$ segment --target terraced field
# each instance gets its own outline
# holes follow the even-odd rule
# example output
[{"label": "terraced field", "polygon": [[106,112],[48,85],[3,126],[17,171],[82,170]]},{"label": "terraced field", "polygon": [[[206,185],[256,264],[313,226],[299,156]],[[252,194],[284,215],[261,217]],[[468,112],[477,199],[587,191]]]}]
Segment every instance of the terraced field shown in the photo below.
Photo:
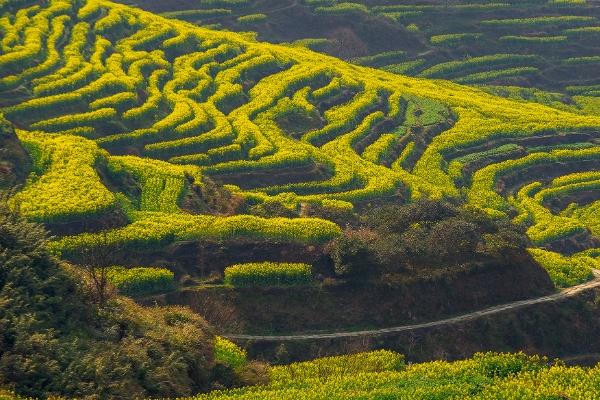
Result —
[{"label": "terraced field", "polygon": [[[536,247],[531,250],[560,287],[590,279],[600,253],[597,186],[600,181],[600,117],[572,108],[562,110],[533,103],[511,100],[445,81],[411,78],[351,64],[302,48],[259,43],[245,35],[210,30],[103,0],[2,1],[1,5],[0,105],[2,114],[17,127],[17,135],[33,158],[33,174],[12,200],[25,216],[47,224],[58,236],[52,246],[66,257],[85,248],[151,248],[178,240],[243,239],[290,243],[321,244],[340,234],[342,228],[328,220],[311,217],[311,208],[342,212],[387,199],[463,197],[473,206],[497,216],[508,215],[529,226],[528,233]],[[223,191],[238,204],[227,212],[192,205],[212,181],[224,183]],[[279,205],[282,217],[266,218],[256,215],[258,206]]]},{"label": "terraced field", "polygon": [[[273,42],[291,42],[323,51],[363,65],[369,65],[401,74],[426,77],[450,79],[467,84],[527,87],[562,93],[556,100],[587,106],[591,100],[598,111],[598,100],[568,97],[597,97],[600,80],[597,70],[600,9],[595,1],[510,0],[502,1],[481,0],[474,2],[432,0],[424,1],[360,0],[349,2],[338,0],[237,1],[159,2],[152,0],[139,0],[134,3],[145,9],[205,26],[240,31],[256,31],[261,39]],[[526,92],[527,98],[536,97],[534,92]]]}]

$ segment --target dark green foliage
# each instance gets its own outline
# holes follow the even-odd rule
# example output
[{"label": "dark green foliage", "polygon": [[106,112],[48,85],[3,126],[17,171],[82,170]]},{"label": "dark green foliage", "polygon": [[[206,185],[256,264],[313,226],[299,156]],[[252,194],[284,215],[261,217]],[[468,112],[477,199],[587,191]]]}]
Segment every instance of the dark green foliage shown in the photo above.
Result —
[{"label": "dark green foliage", "polygon": [[422,200],[402,206],[396,205],[381,207],[366,214],[363,219],[363,226],[357,230],[348,231],[331,245],[330,254],[334,262],[336,274],[347,279],[363,280],[386,274],[429,271],[473,265],[508,262],[513,257],[526,254],[525,250],[529,242],[523,230],[508,221],[493,219],[479,211],[464,208],[445,201]]},{"label": "dark green foliage", "polygon": [[438,255],[434,258],[442,262],[446,261],[451,262],[458,262],[467,255],[474,253],[482,234],[478,226],[472,222],[453,217],[438,222],[432,225],[427,235],[428,239],[427,243],[429,248],[429,252]]},{"label": "dark green foliage", "polygon": [[56,326],[72,329],[79,325],[89,323],[84,318],[91,315],[84,303],[75,294],[77,289],[75,283],[59,268],[49,254],[44,245],[45,235],[44,229],[35,224],[28,223],[8,211],[4,203],[0,213],[0,383],[14,383],[27,394],[40,395],[44,389],[57,390],[59,386],[49,382],[59,373],[59,353],[64,359],[67,354],[61,354],[69,343],[59,343]]},{"label": "dark green foliage", "polygon": [[335,241],[331,249],[331,256],[334,262],[336,275],[350,280],[359,281],[372,277],[378,273],[377,261],[373,250],[374,244],[374,237],[367,231],[351,231],[347,232],[341,237]]},{"label": "dark green foliage", "polygon": [[210,380],[214,363],[213,358],[214,340],[207,325],[200,317],[184,308],[142,308],[126,298],[112,297],[101,310],[93,305],[78,283],[76,270],[71,267],[62,266],[49,253],[45,246],[46,234],[41,226],[27,222],[10,211],[4,201],[0,203],[0,386],[12,386],[19,395],[43,397],[53,394],[74,397],[123,398],[185,396],[207,389],[213,385]]},{"label": "dark green foliage", "polygon": [[295,212],[287,207],[281,203],[276,201],[269,201],[252,206],[248,209],[251,214],[267,218],[277,216],[292,218],[299,216]]},{"label": "dark green foliage", "polygon": [[416,223],[424,223],[440,221],[447,218],[456,216],[458,211],[455,207],[448,203],[440,201],[421,200],[404,206],[390,205],[374,210],[367,214],[364,219],[366,223],[370,228],[379,232],[399,233],[405,231],[412,225]]}]

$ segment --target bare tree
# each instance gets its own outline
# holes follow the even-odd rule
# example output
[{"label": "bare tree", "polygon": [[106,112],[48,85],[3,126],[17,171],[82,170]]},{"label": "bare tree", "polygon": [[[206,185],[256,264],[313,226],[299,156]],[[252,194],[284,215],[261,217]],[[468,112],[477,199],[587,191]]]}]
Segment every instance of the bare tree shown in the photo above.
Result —
[{"label": "bare tree", "polygon": [[104,307],[107,301],[113,293],[113,287],[109,284],[108,275],[110,268],[118,263],[119,248],[114,244],[110,243],[107,230],[103,230],[98,235],[98,240],[92,245],[87,246],[81,249],[79,258],[80,260],[79,266],[84,275],[90,293],[94,302],[100,307]]}]

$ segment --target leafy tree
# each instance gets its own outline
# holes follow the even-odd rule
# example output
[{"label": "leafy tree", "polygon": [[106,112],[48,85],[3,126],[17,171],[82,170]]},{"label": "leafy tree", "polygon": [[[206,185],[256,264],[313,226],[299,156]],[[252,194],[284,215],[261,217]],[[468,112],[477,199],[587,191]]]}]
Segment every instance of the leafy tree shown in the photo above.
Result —
[{"label": "leafy tree", "polygon": [[59,343],[59,327],[70,329],[76,326],[89,324],[90,309],[76,294],[78,290],[76,283],[64,270],[60,269],[45,247],[46,233],[40,225],[30,223],[10,211],[5,202],[0,202],[0,383],[14,383],[28,395],[41,395],[45,389],[55,390],[59,388],[51,381],[60,371],[60,358],[68,358],[68,354],[59,355],[67,343]]},{"label": "leafy tree", "polygon": [[384,274],[444,268],[477,263],[503,262],[515,257],[518,253],[526,255],[525,250],[529,243],[523,228],[515,225],[506,220],[495,220],[480,211],[459,206],[446,201],[423,199],[407,205],[392,205],[373,210],[366,214],[362,221],[363,227],[353,231],[347,231],[344,236],[332,244],[330,253],[335,265],[336,274],[346,279],[363,280]]},{"label": "leafy tree", "polygon": [[334,241],[331,247],[331,256],[334,262],[335,273],[339,276],[347,279],[351,281],[360,281],[365,280],[375,275],[378,271],[376,257],[372,248],[373,234],[365,230],[360,231],[348,231],[342,236]]},{"label": "leafy tree", "polygon": [[475,223],[463,220],[457,217],[453,217],[438,222],[432,225],[427,236],[428,253],[432,256],[432,260],[436,260],[448,263],[457,262],[468,257],[468,255],[474,253],[481,238],[481,233],[479,228]]},{"label": "leafy tree", "polygon": [[364,221],[366,225],[379,232],[400,233],[406,231],[412,225],[416,223],[423,223],[439,221],[457,215],[458,211],[453,205],[444,201],[434,201],[423,199],[406,205],[391,205],[376,209],[370,212],[365,216]]}]

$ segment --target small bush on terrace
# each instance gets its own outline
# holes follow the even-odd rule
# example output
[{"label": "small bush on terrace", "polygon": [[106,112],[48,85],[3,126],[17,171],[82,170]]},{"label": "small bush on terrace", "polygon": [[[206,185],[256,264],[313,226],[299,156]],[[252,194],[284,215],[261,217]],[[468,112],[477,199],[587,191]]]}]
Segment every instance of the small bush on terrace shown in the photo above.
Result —
[{"label": "small bush on terrace", "polygon": [[311,266],[306,264],[294,263],[284,263],[264,262],[262,263],[255,263],[239,264],[231,266],[225,269],[225,276],[224,280],[226,284],[238,287],[271,286],[280,286],[303,285],[311,283]]},{"label": "small bush on terrace", "polygon": [[267,16],[267,15],[260,13],[256,13],[258,14],[252,14],[238,17],[237,20],[240,24],[249,25],[251,25],[266,22],[268,17]]}]

